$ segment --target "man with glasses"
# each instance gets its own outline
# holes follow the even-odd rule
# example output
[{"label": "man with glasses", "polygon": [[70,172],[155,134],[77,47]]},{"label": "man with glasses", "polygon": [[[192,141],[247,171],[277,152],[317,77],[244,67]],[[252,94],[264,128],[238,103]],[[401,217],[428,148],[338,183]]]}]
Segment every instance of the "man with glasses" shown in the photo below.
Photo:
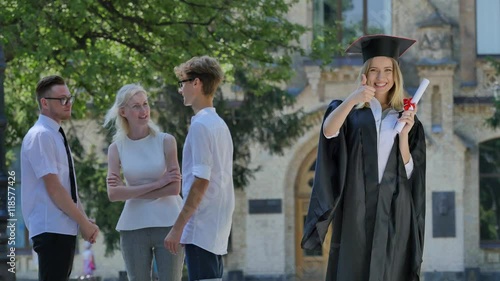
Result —
[{"label": "man with glasses", "polygon": [[235,201],[232,175],[233,153],[233,145],[230,132],[224,120],[217,114],[213,104],[213,99],[219,85],[222,81],[224,74],[217,60],[207,56],[195,57],[175,68],[175,72],[179,80],[179,92],[183,97],[185,106],[191,106],[195,114],[192,118],[188,133],[184,145],[183,151],[182,172],[183,176],[182,191],[184,206],[175,223],[164,241],[165,247],[173,253],[177,253],[179,244],[184,245],[189,280],[222,280],[223,270],[222,255],[227,254],[228,240],[230,232]]},{"label": "man with glasses", "polygon": [[79,227],[84,240],[94,243],[100,229],[86,215],[78,196],[73,161],[66,137],[61,125],[62,121],[70,119],[73,99],[63,78],[56,76],[43,77],[38,83],[36,91],[40,114],[37,121],[24,137],[21,150],[21,172],[22,206],[23,216],[31,238],[33,242],[33,250],[38,253],[39,273],[39,280],[62,281],[68,280],[72,269],[76,243],[76,237]]}]

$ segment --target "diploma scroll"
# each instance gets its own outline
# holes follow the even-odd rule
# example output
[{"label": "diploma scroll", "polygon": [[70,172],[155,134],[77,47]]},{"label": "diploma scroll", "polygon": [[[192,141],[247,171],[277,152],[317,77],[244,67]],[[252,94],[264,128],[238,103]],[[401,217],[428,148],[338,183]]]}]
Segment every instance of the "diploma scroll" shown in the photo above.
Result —
[{"label": "diploma scroll", "polygon": [[[416,92],[412,98],[411,103],[416,104],[418,103],[422,96],[424,92],[428,86],[430,82],[428,79],[424,78],[420,84]],[[405,124],[404,122],[398,122],[395,127],[395,132],[400,133],[403,128]]]}]

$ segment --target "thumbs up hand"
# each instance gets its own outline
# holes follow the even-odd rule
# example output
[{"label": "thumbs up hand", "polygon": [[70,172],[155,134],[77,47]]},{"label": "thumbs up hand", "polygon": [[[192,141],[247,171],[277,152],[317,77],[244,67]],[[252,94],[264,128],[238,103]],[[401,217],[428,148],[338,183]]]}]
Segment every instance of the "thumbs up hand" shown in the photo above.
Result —
[{"label": "thumbs up hand", "polygon": [[347,99],[351,101],[356,104],[368,102],[375,96],[375,88],[366,85],[367,81],[366,75],[364,74],[363,73],[361,84],[355,91],[351,93]]}]

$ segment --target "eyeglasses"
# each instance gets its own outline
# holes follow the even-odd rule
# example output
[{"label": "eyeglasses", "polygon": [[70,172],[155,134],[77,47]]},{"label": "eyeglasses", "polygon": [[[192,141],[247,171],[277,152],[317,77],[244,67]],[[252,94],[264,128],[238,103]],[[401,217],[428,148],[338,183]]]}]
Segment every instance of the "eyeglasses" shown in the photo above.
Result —
[{"label": "eyeglasses", "polygon": [[60,104],[64,106],[65,105],[66,105],[69,101],[72,105],[74,101],[74,96],[66,96],[68,97],[54,98],[46,97],[43,99],[52,100],[59,100]]},{"label": "eyeglasses", "polygon": [[189,82],[194,80],[197,78],[189,78],[187,79],[178,81],[178,84],[179,88],[183,88],[185,82]]},{"label": "eyeglasses", "polygon": [[150,107],[148,103],[146,103],[142,105],[141,104],[137,104],[131,105],[133,106],[127,105],[127,106],[133,110],[138,112],[142,110],[144,107],[144,110],[148,110]]}]

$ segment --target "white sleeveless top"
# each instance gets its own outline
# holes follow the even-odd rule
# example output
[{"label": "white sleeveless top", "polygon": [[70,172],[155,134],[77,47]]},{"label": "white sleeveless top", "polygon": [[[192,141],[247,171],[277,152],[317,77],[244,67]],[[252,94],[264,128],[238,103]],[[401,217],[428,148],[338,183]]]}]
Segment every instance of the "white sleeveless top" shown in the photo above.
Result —
[{"label": "white sleeveless top", "polygon": [[[122,170],[128,186],[141,185],[155,181],[162,176],[166,169],[164,149],[163,148],[164,133],[159,133],[155,136],[150,135],[140,140],[132,140],[128,138],[123,139],[116,142]],[[177,218],[182,207],[182,198],[178,195],[173,196],[168,196],[155,199],[132,199],[126,200],[125,205],[116,227],[116,230],[133,230],[150,227],[165,227],[172,226]]]}]

